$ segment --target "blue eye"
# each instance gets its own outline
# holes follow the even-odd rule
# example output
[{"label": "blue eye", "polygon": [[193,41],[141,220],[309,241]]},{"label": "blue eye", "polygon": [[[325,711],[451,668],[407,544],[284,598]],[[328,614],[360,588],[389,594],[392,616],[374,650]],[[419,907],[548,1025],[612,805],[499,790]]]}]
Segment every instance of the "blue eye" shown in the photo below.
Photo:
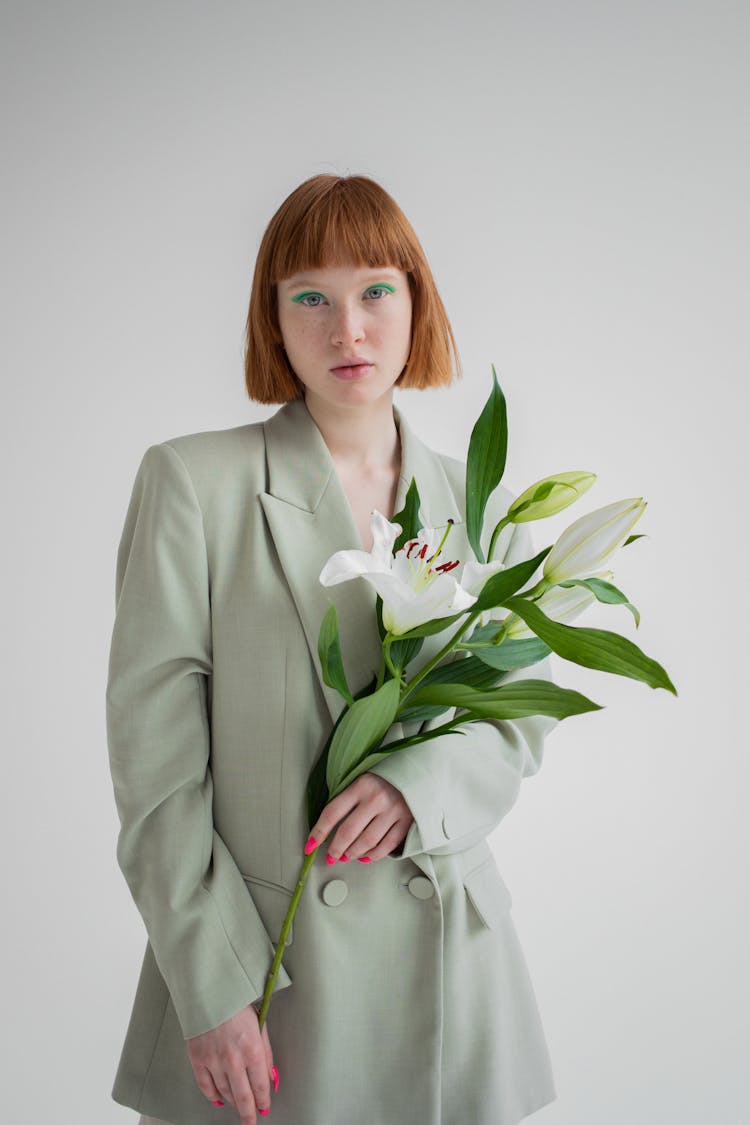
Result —
[{"label": "blue eye", "polygon": [[[318,307],[320,302],[324,299],[320,293],[309,292],[292,298],[295,303],[303,304],[307,307]],[[313,298],[318,299],[312,304],[308,303],[308,298]]]},{"label": "blue eye", "polygon": [[395,292],[395,288],[388,285],[376,285],[378,286],[373,286],[368,289],[368,294],[372,294],[374,292],[379,292],[381,296],[374,299],[382,299],[382,295],[388,292]]}]

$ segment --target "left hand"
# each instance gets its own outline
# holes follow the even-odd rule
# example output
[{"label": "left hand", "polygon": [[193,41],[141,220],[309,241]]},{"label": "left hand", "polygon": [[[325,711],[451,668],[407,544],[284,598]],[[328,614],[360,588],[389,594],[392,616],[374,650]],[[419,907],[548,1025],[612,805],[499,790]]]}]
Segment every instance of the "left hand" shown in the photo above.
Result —
[{"label": "left hand", "polygon": [[326,805],[310,832],[320,847],[335,826],[340,825],[327,847],[328,854],[337,861],[344,854],[352,861],[366,856],[375,861],[385,857],[402,843],[414,819],[408,805],[398,789],[386,780],[373,773],[364,772]]}]

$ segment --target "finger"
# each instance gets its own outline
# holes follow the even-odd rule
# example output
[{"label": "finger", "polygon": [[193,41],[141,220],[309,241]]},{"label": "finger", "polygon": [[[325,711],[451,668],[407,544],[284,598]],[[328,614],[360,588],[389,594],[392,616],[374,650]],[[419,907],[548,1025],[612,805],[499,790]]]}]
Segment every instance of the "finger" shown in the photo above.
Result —
[{"label": "finger", "polygon": [[247,1067],[249,1078],[258,1112],[270,1110],[271,1100],[271,1078],[265,1050],[263,1050]]},{"label": "finger", "polygon": [[404,840],[408,832],[409,824],[400,820],[386,833],[376,847],[371,849],[365,854],[375,861],[382,859],[391,854]]},{"label": "finger", "polygon": [[199,1064],[192,1064],[195,1078],[199,1088],[206,1098],[213,1103],[219,1100],[224,1100],[215,1082],[211,1073],[206,1066]]},{"label": "finger", "polygon": [[336,826],[359,802],[359,797],[356,790],[352,792],[353,786],[349,786],[329,802],[322,811],[315,824],[311,827],[308,839],[308,844],[315,842],[311,847],[317,847],[326,840],[330,833]]},{"label": "finger", "polygon": [[266,1064],[270,1079],[273,1084],[275,1093],[278,1087],[278,1072],[275,1067],[273,1053],[267,1029],[267,1024],[265,1021],[261,1032],[261,1036],[265,1053]]},{"label": "finger", "polygon": [[228,1075],[231,1088],[232,1105],[240,1117],[241,1125],[257,1125],[256,1104],[246,1068],[239,1069],[233,1068]]},{"label": "finger", "polygon": [[234,1097],[229,1076],[225,1073],[215,1075],[214,1079],[219,1095],[219,1100],[223,1101],[224,1105],[236,1108],[234,1100]]},{"label": "finger", "polygon": [[[345,849],[345,854],[352,860],[367,857],[374,859],[383,857],[390,848],[396,846],[396,841],[389,844],[387,848],[383,847],[384,842],[392,838],[393,829],[398,825],[398,821],[394,822],[392,814],[382,814],[374,817]],[[335,846],[333,842],[328,850],[332,853]]]},{"label": "finger", "polygon": [[327,846],[327,855],[337,861],[344,853],[350,859],[358,858],[370,848],[376,846],[390,825],[392,818],[387,814],[374,810],[370,804],[360,806],[346,817]]}]

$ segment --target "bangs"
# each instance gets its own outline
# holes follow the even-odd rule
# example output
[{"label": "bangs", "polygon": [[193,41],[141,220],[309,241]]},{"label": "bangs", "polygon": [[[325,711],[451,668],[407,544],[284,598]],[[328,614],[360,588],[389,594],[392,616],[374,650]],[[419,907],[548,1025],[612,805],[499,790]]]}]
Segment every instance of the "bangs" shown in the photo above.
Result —
[{"label": "bangs", "polygon": [[416,262],[411,244],[414,237],[395,204],[382,190],[372,191],[366,181],[354,182],[355,177],[348,180],[332,182],[328,191],[318,191],[308,200],[302,192],[286,213],[278,215],[278,227],[269,265],[273,284],[304,270],[351,264],[358,267],[375,268],[389,266],[409,272],[415,270]]}]

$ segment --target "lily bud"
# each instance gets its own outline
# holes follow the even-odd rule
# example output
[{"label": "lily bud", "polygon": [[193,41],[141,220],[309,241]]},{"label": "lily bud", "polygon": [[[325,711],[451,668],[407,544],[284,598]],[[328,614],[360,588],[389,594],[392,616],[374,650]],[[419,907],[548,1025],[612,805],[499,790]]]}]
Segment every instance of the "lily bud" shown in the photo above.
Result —
[{"label": "lily bud", "polygon": [[589,489],[596,479],[596,474],[580,471],[568,471],[544,478],[534,483],[516,498],[508,509],[507,518],[514,523],[528,522],[548,517],[557,513],[575,501]]},{"label": "lily bud", "polygon": [[543,577],[552,584],[575,578],[589,577],[624,541],[644,511],[647,502],[640,498],[630,498],[599,508],[575,521],[562,533],[545,559],[543,567]]},{"label": "lily bud", "polygon": [[[585,587],[579,586],[567,587],[551,586],[534,603],[548,617],[562,624],[568,624],[579,616],[596,598],[593,592]],[[515,614],[510,614],[506,619],[507,623],[505,634],[510,639],[521,639],[535,636],[522,619]],[[594,575],[587,575],[587,577],[598,577],[608,581],[614,576],[612,570],[603,570]]]}]

